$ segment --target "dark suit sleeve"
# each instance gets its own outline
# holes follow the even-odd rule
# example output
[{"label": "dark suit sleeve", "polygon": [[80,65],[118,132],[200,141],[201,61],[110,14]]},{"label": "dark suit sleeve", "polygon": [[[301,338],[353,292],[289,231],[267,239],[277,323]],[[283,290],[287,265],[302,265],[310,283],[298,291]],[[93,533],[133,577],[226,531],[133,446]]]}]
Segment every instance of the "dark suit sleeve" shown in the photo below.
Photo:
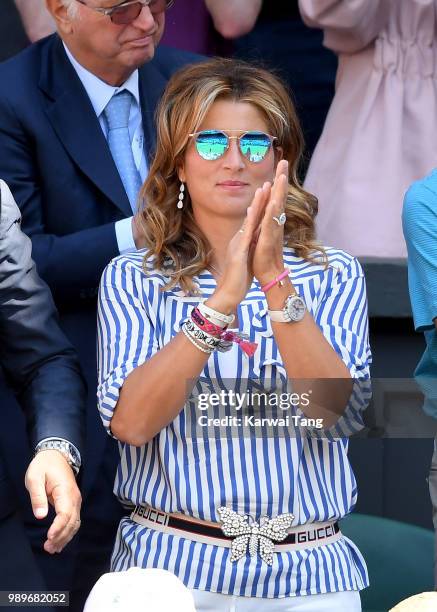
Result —
[{"label": "dark suit sleeve", "polygon": [[0,196],[4,198],[0,206],[0,361],[8,380],[14,388],[25,413],[31,440],[34,445],[43,438],[52,436],[65,438],[81,449],[83,445],[85,387],[74,351],[58,326],[56,311],[48,288],[38,276],[31,255],[31,242],[21,231],[19,225],[19,213],[6,186],[0,183]]},{"label": "dark suit sleeve", "polygon": [[[38,169],[38,152],[35,141],[44,142],[44,134],[34,134],[17,117],[5,92],[0,98],[0,158],[1,176],[9,186],[23,215],[23,230],[31,237],[33,248],[33,258],[36,262],[39,273],[49,285],[57,301],[77,301],[96,296],[101,274],[108,262],[119,253],[116,237],[114,222],[109,223],[61,236],[50,233],[45,225],[44,216],[44,201],[59,200],[58,194],[50,194],[50,184],[41,180]],[[70,186],[65,185],[65,189],[74,189],[74,185]],[[78,196],[78,207],[83,193]],[[58,207],[64,206],[61,200]]]}]

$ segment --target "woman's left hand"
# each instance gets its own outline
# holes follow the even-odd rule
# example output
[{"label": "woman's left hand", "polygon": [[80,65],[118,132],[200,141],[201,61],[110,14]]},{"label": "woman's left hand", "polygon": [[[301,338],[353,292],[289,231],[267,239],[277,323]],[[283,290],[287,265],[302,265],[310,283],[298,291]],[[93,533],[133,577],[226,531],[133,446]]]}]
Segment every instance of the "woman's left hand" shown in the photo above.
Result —
[{"label": "woman's left hand", "polygon": [[279,220],[282,213],[284,213],[288,190],[288,162],[282,159],[277,166],[276,173],[269,200],[265,208],[263,217],[260,222],[259,233],[253,255],[252,266],[254,275],[261,287],[283,272],[284,268],[283,257],[284,235],[284,225],[277,222],[275,218]]}]

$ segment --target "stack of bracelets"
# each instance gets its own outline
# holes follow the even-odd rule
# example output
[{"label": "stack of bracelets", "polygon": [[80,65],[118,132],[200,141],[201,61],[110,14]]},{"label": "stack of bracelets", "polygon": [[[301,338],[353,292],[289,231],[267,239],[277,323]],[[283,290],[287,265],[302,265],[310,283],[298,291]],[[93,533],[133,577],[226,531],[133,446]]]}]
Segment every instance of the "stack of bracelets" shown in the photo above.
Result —
[{"label": "stack of bracelets", "polygon": [[233,342],[237,343],[247,356],[252,356],[257,348],[257,343],[248,342],[248,336],[238,332],[228,331],[227,328],[235,319],[234,315],[226,315],[208,307],[204,303],[200,303],[198,307],[193,309],[191,314],[191,318],[185,321],[182,326],[182,331],[191,343],[204,353],[210,354],[217,350],[221,352],[226,352],[230,350]]}]

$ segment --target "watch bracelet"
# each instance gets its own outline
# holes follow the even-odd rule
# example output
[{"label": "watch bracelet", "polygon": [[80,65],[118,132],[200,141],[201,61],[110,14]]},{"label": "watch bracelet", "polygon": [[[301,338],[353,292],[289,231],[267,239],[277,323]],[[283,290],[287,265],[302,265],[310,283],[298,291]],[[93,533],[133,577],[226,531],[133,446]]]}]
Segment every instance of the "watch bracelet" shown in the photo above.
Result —
[{"label": "watch bracelet", "polygon": [[[36,446],[34,456],[35,456],[40,452],[47,450],[55,450],[61,453],[77,476],[81,466],[81,460],[79,451],[69,441],[62,439],[52,439],[45,439],[40,441]],[[78,462],[76,463],[73,457],[77,454],[78,456]]]}]

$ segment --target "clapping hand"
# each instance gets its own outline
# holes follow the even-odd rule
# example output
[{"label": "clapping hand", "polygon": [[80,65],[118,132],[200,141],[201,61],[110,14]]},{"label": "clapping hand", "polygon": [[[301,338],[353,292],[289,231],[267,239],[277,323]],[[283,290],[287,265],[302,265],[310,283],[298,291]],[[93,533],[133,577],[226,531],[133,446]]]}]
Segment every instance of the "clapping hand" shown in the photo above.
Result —
[{"label": "clapping hand", "polygon": [[284,238],[285,208],[288,190],[288,162],[282,159],[278,164],[272,189],[266,189],[264,195],[265,199],[262,209],[262,216],[259,223],[255,246],[252,259],[252,267],[254,276],[262,286],[280,274],[284,270],[283,255]]},{"label": "clapping hand", "polygon": [[272,217],[279,219],[284,210],[288,187],[288,163],[283,160],[278,163],[273,186],[267,182],[262,187],[257,189],[251,204],[247,210],[246,218],[242,226],[229,243],[223,273],[218,282],[216,291],[207,303],[212,307],[222,312],[233,312],[246,295],[254,276],[263,285],[282,272],[284,268],[283,259],[283,246],[284,236],[283,225],[278,224]]}]

